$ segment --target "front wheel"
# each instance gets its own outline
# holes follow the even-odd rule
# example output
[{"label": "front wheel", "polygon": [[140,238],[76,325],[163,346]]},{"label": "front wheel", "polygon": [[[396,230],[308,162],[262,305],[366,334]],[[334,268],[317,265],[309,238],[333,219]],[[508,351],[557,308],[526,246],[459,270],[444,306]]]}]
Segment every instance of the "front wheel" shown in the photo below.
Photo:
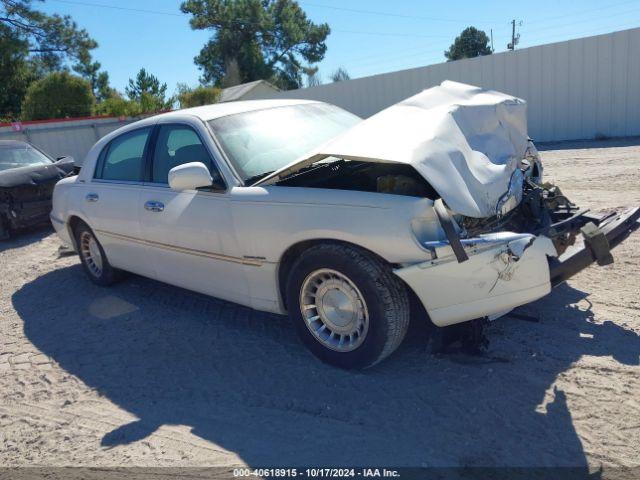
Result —
[{"label": "front wheel", "polygon": [[343,368],[364,368],[374,365],[389,355],[399,346],[407,331],[410,315],[409,299],[405,287],[385,262],[358,247],[338,244],[321,244],[313,247],[304,252],[293,265],[287,284],[287,301],[289,314],[303,343],[322,361]]}]

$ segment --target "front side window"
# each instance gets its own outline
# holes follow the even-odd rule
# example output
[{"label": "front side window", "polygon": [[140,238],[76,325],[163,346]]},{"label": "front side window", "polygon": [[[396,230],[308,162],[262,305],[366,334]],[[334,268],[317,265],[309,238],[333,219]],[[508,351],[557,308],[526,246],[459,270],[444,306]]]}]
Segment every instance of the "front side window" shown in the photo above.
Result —
[{"label": "front side window", "polygon": [[171,169],[182,164],[193,162],[200,162],[205,164],[215,179],[214,171],[210,155],[196,133],[191,127],[184,125],[161,125],[158,130],[157,139],[155,145],[152,164],[152,182],[166,184],[168,183],[168,174]]},{"label": "front side window", "polygon": [[146,143],[151,131],[151,127],[148,127],[123,134],[111,141],[107,148],[96,176],[98,178],[106,180],[127,181],[140,181],[143,167],[143,160]]}]

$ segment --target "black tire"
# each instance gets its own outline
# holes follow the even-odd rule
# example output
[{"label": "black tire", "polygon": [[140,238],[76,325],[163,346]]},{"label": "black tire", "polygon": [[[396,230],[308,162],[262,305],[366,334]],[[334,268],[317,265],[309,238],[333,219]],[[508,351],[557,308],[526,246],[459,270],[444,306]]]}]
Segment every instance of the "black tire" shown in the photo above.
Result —
[{"label": "black tire", "polygon": [[[74,229],[74,235],[79,257],[83,270],[92,282],[100,286],[109,286],[121,280],[124,272],[111,266],[103,249],[100,243],[89,226],[83,222],[79,222]],[[89,236],[95,241],[101,257],[101,267],[99,272],[90,266],[90,262],[87,257],[83,252],[82,242],[84,236]]]},{"label": "black tire", "polygon": [[[308,249],[295,261],[288,278],[286,290],[288,313],[302,342],[321,360],[334,366],[347,369],[360,369],[373,366],[391,354],[401,343],[409,326],[410,314],[410,305],[406,287],[393,273],[389,265],[373,255],[355,246],[328,243],[315,246]],[[368,329],[361,344],[351,351],[337,351],[326,346],[312,334],[302,313],[300,302],[301,290],[305,281],[311,273],[323,269],[329,269],[340,273],[348,278],[362,295],[368,314]]]}]

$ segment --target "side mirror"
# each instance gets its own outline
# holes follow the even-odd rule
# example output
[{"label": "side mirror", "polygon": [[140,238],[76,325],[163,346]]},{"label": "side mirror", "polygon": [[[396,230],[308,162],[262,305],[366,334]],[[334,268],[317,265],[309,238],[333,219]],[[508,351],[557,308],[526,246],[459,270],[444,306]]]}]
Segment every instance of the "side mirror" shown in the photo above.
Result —
[{"label": "side mirror", "polygon": [[80,162],[73,157],[71,156],[58,156],[60,157],[56,157],[55,161],[58,162],[64,161],[65,165],[70,163],[73,165],[72,170],[75,175],[79,174],[82,164],[82,162]]},{"label": "side mirror", "polygon": [[212,185],[213,180],[207,167],[202,162],[192,162],[180,165],[173,168],[169,171],[168,178],[169,185],[171,189],[180,191],[185,190],[194,190],[201,187],[207,187]]},{"label": "side mirror", "polygon": [[79,174],[82,166],[83,161],[73,158],[75,157],[66,157],[73,161],[73,173],[77,175]]}]

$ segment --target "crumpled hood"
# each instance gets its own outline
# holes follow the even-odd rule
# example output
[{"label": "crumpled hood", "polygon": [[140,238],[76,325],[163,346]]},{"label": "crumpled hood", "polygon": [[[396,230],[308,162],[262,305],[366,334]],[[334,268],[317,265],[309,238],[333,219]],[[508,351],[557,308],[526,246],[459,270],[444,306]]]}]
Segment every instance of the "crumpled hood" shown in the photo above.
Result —
[{"label": "crumpled hood", "polygon": [[0,171],[0,188],[9,188],[27,185],[38,185],[57,180],[63,178],[73,171],[74,165],[73,159],[66,157],[50,164],[35,165],[16,168]]},{"label": "crumpled hood", "polygon": [[446,80],[439,86],[427,89],[372,116],[319,148],[317,152],[284,168],[258,183],[271,183],[288,174],[328,156],[357,160],[404,163],[412,166],[432,185],[453,212],[472,217],[483,218],[495,215],[498,201],[507,192],[512,175],[525,155],[528,144],[525,101],[512,96]]}]

